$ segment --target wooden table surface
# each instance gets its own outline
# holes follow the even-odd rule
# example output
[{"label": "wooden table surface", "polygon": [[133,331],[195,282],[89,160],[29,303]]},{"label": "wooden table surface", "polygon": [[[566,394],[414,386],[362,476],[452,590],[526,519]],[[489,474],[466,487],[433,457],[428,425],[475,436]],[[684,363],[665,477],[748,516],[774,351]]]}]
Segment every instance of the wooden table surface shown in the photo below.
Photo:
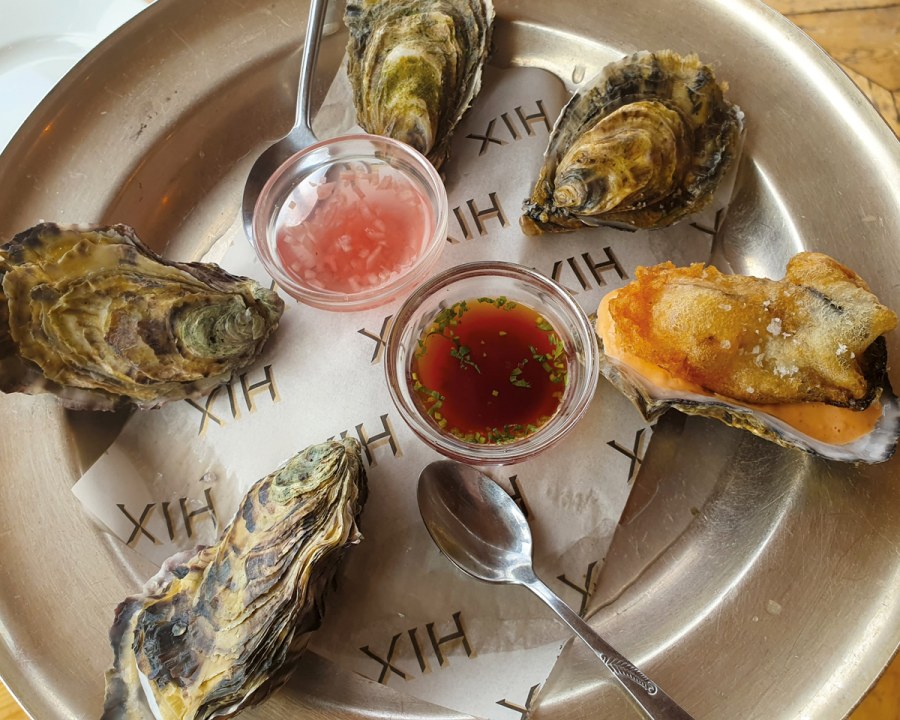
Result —
[{"label": "wooden table surface", "polygon": [[[896,135],[900,136],[900,2],[893,0],[770,0],[769,4],[803,29],[827,51],[870,99]],[[851,717],[850,720],[900,720],[900,654]],[[28,720],[26,714],[0,684],[0,720]]]}]

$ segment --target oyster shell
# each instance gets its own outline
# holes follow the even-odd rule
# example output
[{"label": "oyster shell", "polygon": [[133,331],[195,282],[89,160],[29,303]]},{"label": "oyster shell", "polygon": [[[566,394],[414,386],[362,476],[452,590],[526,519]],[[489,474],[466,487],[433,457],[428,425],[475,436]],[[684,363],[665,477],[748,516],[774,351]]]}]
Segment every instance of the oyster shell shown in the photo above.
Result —
[{"label": "oyster shell", "polygon": [[351,0],[346,7],[344,19],[349,31],[347,72],[352,86],[358,124],[368,132],[402,141],[424,154],[437,169],[446,159],[452,132],[480,89],[482,68],[488,54],[494,12],[491,0]]},{"label": "oyster shell", "polygon": [[140,594],[128,598],[117,607],[110,637],[115,656],[113,668],[108,672],[103,720],[200,720],[229,717],[262,701],[286,681],[323,615],[323,597],[345,548],[362,540],[356,522],[365,501],[366,485],[358,441],[349,438],[310,446],[251,487],[216,545],[178,554],[168,560]]},{"label": "oyster shell", "polygon": [[19,234],[0,248],[0,391],[34,394],[48,391],[57,395],[64,406],[77,409],[112,410],[129,404],[148,409],[173,400],[203,395],[255,360],[277,326],[285,305],[276,293],[247,278],[232,276],[213,264],[168,262],[149,250],[128,226],[63,226],[45,222]]},{"label": "oyster shell", "polygon": [[650,52],[642,51],[607,66],[572,97],[556,121],[532,195],[523,205],[522,230],[530,235],[571,230],[581,227],[608,224],[630,229],[666,227],[706,207],[736,155],[743,126],[742,112],[724,98],[725,86],[716,82],[712,69],[693,55],[682,57],[671,51]]},{"label": "oyster shell", "polygon": [[897,315],[882,305],[857,274],[824,254],[802,252],[790,260],[783,281],[723,275],[714,268],[699,264],[677,269],[670,262],[651,268],[638,268],[635,281],[605,297],[598,310],[597,328],[603,352],[601,371],[609,381],[630,398],[649,422],[671,407],[686,413],[712,417],[788,447],[796,447],[830,459],[852,462],[878,463],[891,458],[900,435],[900,402],[893,394],[886,374],[887,356],[883,334],[897,326]]}]

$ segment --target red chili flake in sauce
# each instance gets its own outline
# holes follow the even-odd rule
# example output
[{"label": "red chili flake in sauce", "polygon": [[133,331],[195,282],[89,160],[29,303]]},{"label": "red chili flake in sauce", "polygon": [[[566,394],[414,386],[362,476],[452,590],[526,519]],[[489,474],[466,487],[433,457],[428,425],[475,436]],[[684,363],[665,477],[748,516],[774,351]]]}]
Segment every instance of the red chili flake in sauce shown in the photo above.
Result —
[{"label": "red chili flake in sauce", "polygon": [[421,410],[432,418],[441,429],[465,441],[480,444],[499,444],[527,437],[549,421],[559,408],[568,377],[568,362],[563,342],[553,328],[535,309],[503,297],[472,299],[457,303],[439,313],[419,339],[411,369],[415,399]]},{"label": "red chili flake in sauce", "polygon": [[414,264],[429,240],[434,223],[433,210],[427,196],[401,172],[388,165],[370,166],[356,164],[337,169],[336,177],[328,182],[315,180],[315,174],[301,181],[288,198],[279,214],[276,226],[277,252],[285,273],[308,286],[324,290],[350,293],[382,286]]}]

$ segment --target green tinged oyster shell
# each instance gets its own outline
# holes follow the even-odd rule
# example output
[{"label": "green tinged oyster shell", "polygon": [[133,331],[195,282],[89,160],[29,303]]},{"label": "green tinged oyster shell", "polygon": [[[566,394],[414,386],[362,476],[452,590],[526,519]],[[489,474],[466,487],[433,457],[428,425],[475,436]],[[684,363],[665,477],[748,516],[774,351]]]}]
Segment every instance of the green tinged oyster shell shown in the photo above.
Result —
[{"label": "green tinged oyster shell", "polygon": [[654,53],[643,51],[607,66],[572,97],[555,124],[541,169],[530,199],[524,203],[521,224],[524,233],[532,235],[606,224],[632,229],[665,227],[703,209],[711,200],[717,187],[736,156],[743,127],[742,112],[724,98],[725,86],[716,82],[713,71],[694,55],[682,57],[668,50]]},{"label": "green tinged oyster shell", "polygon": [[402,141],[424,154],[437,169],[446,159],[452,132],[480,89],[482,67],[488,55],[494,11],[490,0],[352,0],[347,5],[344,20],[350,32],[347,71],[352,86],[358,124],[368,132]]},{"label": "green tinged oyster shell", "polygon": [[0,248],[0,391],[32,393],[52,392],[69,408],[111,410],[129,404],[148,409],[170,401],[203,395],[255,360],[278,324],[285,305],[276,293],[249,279],[230,275],[214,264],[167,262],[142,244],[130,227],[61,226],[45,222],[21,233]]},{"label": "green tinged oyster shell", "polygon": [[201,720],[231,717],[246,708],[261,702],[286,681],[323,615],[323,595],[346,548],[362,540],[356,523],[366,499],[366,480],[358,442],[350,438],[310,446],[251,487],[216,545],[172,556],[139,595],[128,598],[118,606],[109,637],[116,657],[108,674],[103,720]]}]

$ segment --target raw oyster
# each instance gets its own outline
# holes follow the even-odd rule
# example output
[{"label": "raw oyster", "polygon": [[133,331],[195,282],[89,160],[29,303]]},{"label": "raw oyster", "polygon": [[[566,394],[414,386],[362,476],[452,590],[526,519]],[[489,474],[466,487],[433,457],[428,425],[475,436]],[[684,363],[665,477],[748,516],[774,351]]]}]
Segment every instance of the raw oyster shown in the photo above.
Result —
[{"label": "raw oyster", "polygon": [[56,394],[67,408],[109,410],[130,404],[147,409],[175,400],[203,395],[255,360],[279,322],[285,305],[276,293],[247,278],[232,276],[213,264],[168,262],[149,250],[128,226],[61,226],[45,222],[19,234],[0,248],[0,391]]},{"label": "raw oyster", "polygon": [[452,132],[480,89],[482,68],[488,54],[494,12],[491,0],[350,0],[343,17],[350,32],[347,70],[352,86],[358,124],[368,132],[402,141],[424,154],[437,169],[446,159]]},{"label": "raw oyster", "polygon": [[687,413],[713,417],[788,447],[796,447],[835,460],[875,463],[891,458],[900,435],[900,403],[891,390],[886,371],[886,345],[883,335],[897,326],[897,315],[882,305],[856,273],[821,253],[801,253],[791,258],[782,281],[724,275],[699,263],[683,269],[667,263],[651,268],[638,268],[634,282],[606,296],[599,307],[597,326],[603,351],[600,372],[631,399],[649,421],[671,407]]},{"label": "raw oyster", "polygon": [[200,720],[229,717],[262,701],[286,681],[323,615],[323,597],[345,548],[362,540],[356,522],[366,498],[366,480],[357,440],[347,439],[310,446],[251,487],[216,545],[174,555],[146,585],[142,594],[130,597],[117,607],[110,637],[115,656],[113,668],[108,672],[103,720]]},{"label": "raw oyster", "polygon": [[540,173],[529,200],[523,205],[522,230],[530,235],[608,224],[628,229],[665,227],[706,207],[736,155],[743,127],[742,112],[724,98],[725,85],[716,82],[712,69],[701,63],[697,55],[680,56],[671,51],[651,52],[641,51],[605,67],[601,73],[574,94],[555,123]]}]

